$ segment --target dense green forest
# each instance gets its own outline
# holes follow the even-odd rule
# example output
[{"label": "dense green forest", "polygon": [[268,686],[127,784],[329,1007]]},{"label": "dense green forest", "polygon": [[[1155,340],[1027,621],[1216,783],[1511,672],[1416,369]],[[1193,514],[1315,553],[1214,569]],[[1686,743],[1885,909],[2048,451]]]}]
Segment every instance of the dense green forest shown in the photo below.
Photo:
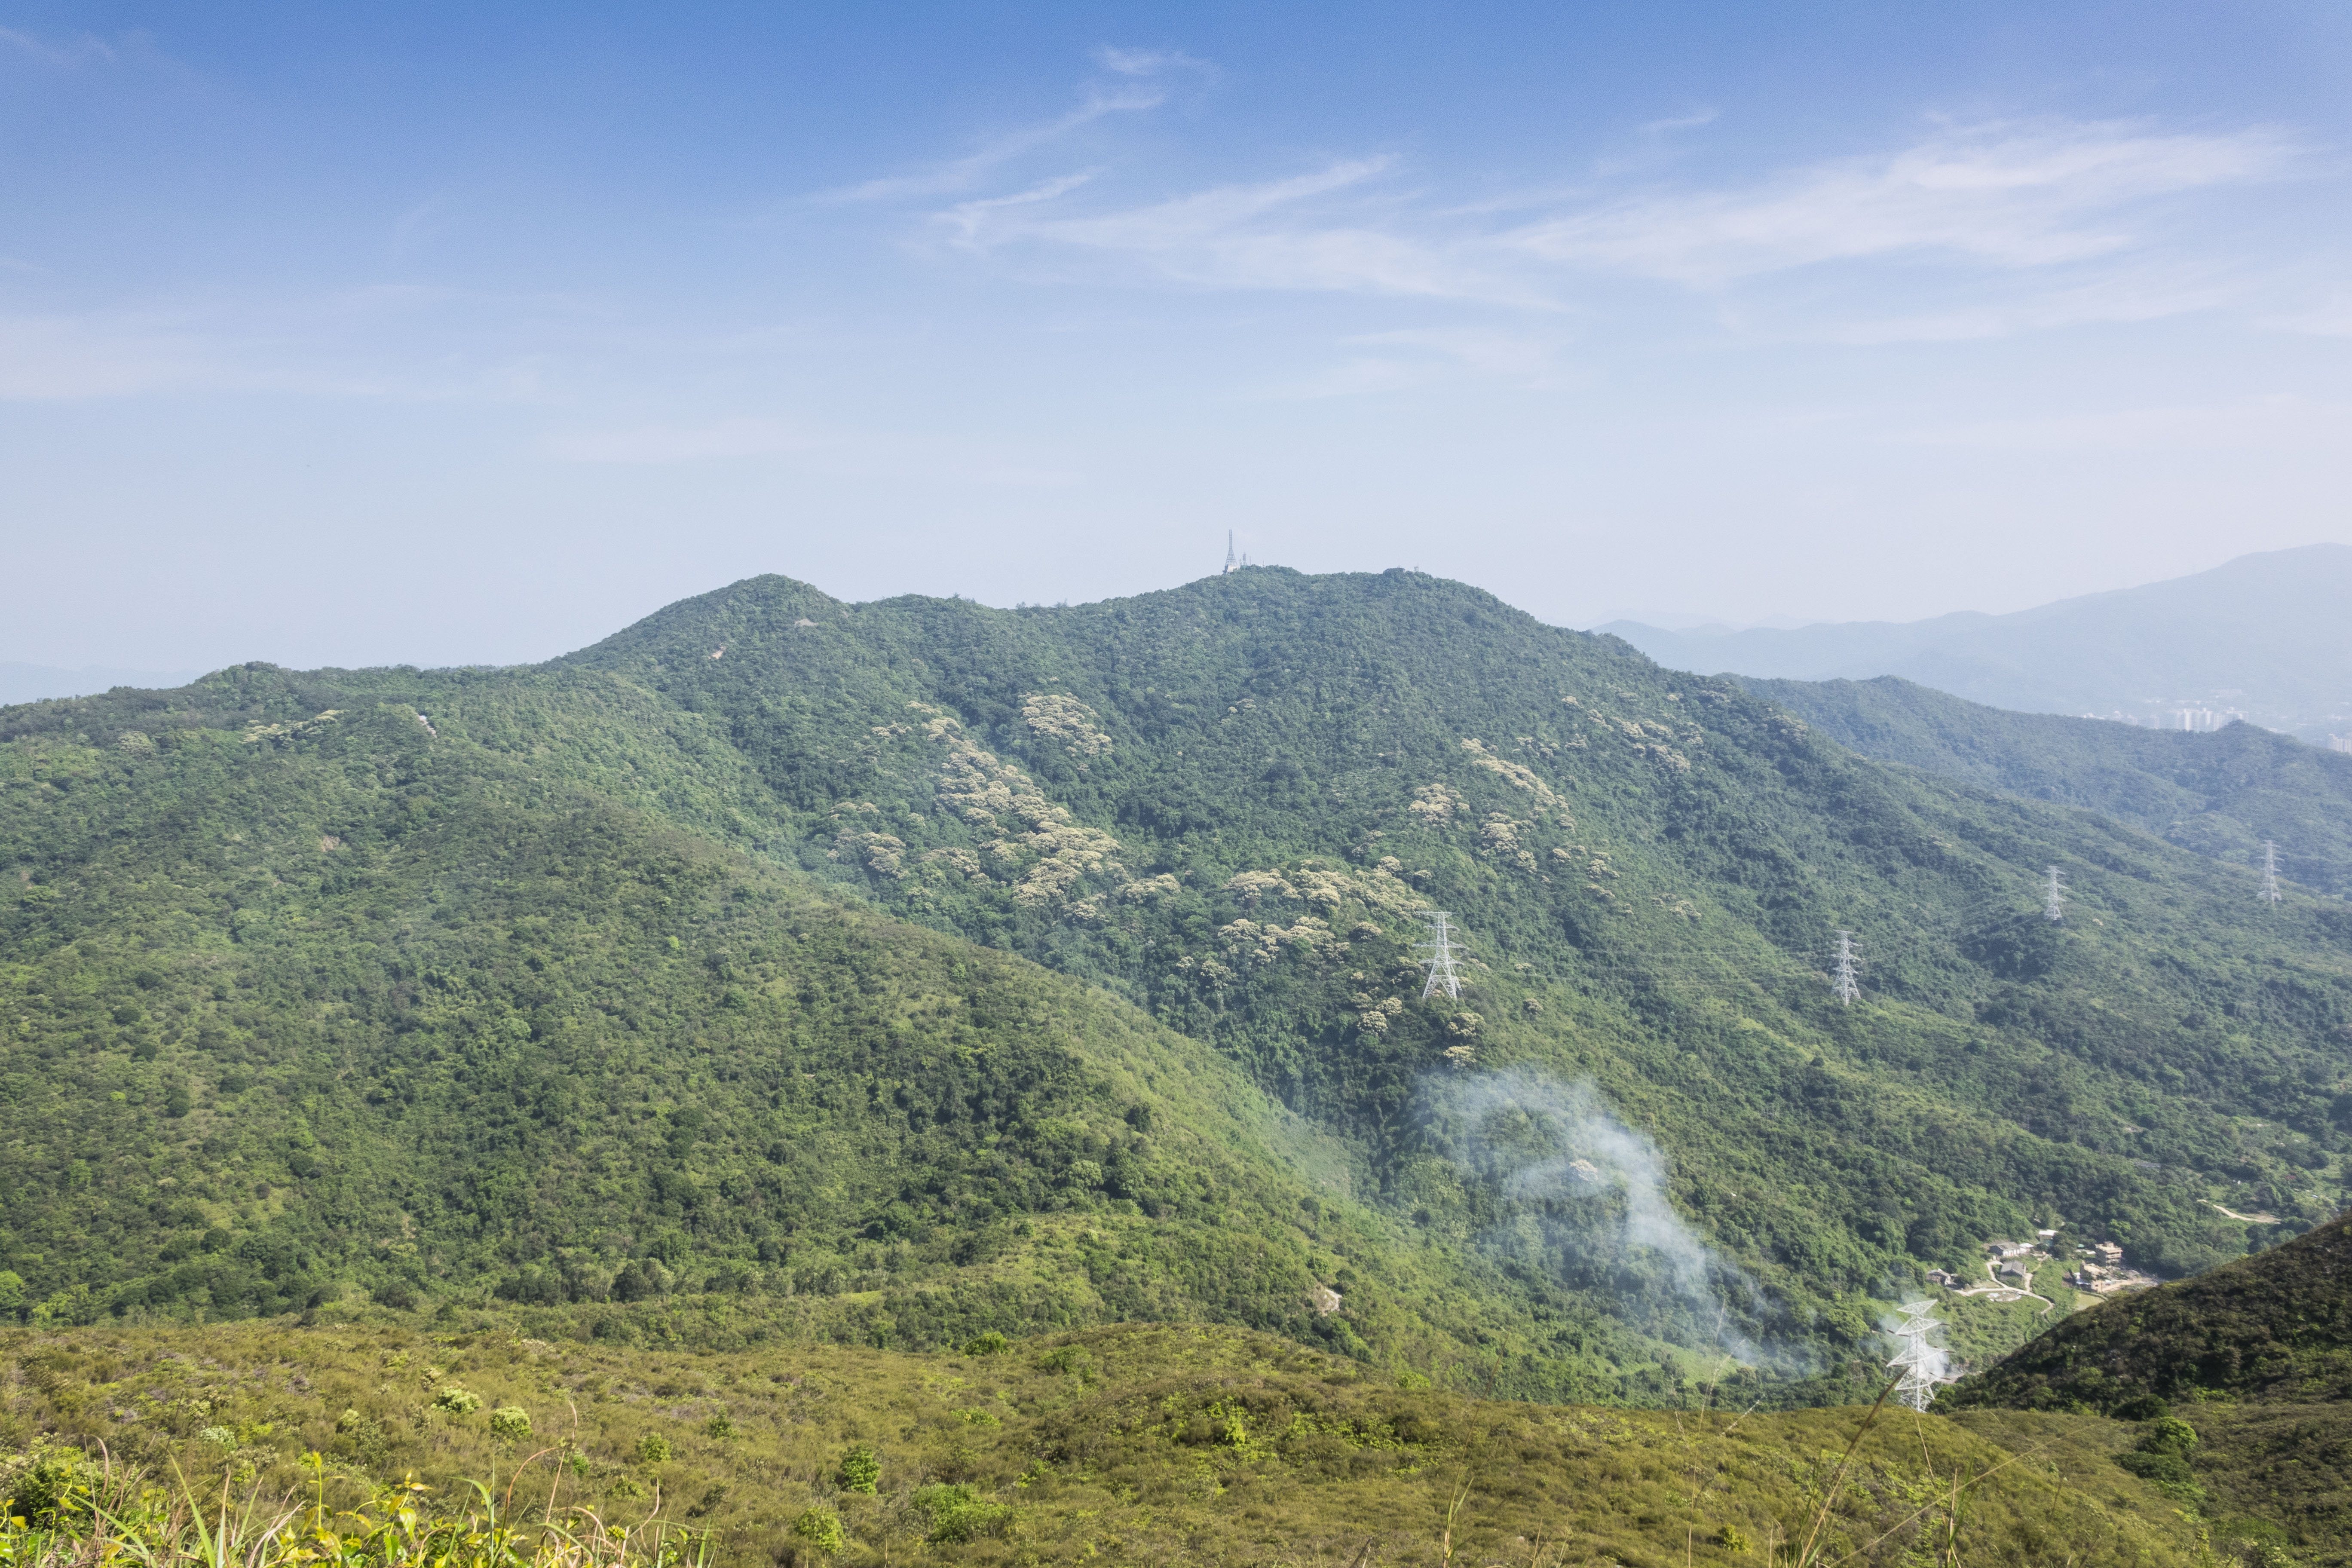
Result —
[{"label": "dense green forest", "polygon": [[[492,1295],[600,1313],[691,1295],[822,1309],[828,1333],[898,1344],[1124,1318],[1215,1317],[1441,1373],[1474,1365],[1545,1397],[1664,1398],[1726,1352],[1792,1395],[1832,1393],[1876,1353],[1879,1302],[1989,1237],[2053,1226],[2169,1273],[2202,1269],[2323,1221],[2339,1202],[2352,1099],[2352,910],[2295,892],[2273,910],[2248,898],[2243,875],[2106,819],[1873,763],[1732,684],[1666,672],[1610,640],[1545,627],[1478,591],[1412,574],[1317,578],[1260,568],[1129,601],[1014,612],[926,598],[854,606],[776,577],[684,602],[577,656],[523,670],[225,671],[185,689],[31,705],[0,713],[0,968],[8,1304],[44,1321],[276,1310],[360,1288],[394,1303]],[[1463,995],[1423,999],[1419,910],[1448,910],[1470,945]],[[1822,973],[1839,929],[1862,944],[1862,998],[1841,1006]],[[2053,862],[2071,873],[2067,919],[2042,920],[2035,883]]]},{"label": "dense green forest", "polygon": [[2246,871],[2251,889],[2266,839],[2276,844],[2283,876],[2323,894],[2352,895],[2352,755],[2323,750],[2242,721],[2212,732],[2160,731],[2116,722],[1991,709],[1893,677],[1863,681],[1740,680],[1745,689],[1788,710],[1844,745],[1874,758],[2017,795],[2097,811]]}]

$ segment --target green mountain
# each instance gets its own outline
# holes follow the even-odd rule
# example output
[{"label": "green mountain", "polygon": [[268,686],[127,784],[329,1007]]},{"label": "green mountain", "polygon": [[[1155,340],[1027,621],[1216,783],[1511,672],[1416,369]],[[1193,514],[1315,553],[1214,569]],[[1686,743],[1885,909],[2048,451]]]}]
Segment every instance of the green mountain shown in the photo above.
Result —
[{"label": "green mountain", "polygon": [[2321,750],[2243,722],[2211,732],[2162,731],[2111,722],[1987,708],[1895,677],[1863,681],[1741,680],[1746,689],[1790,710],[1847,747],[1872,757],[2001,791],[2098,812],[2247,870],[2247,889],[2255,889],[2266,839],[2277,845],[2281,874],[2313,889],[2342,896],[2352,891],[2352,754]]},{"label": "green mountain", "polygon": [[2008,615],[1955,614],[1911,623],[1841,623],[1781,629],[1670,631],[1629,621],[1601,626],[1668,665],[1764,678],[1811,680],[1864,679],[1891,675],[2002,709],[2112,717],[2159,728],[2174,726],[2181,709],[2240,713],[2254,722],[2316,742],[2352,731],[2352,649],[2342,634],[2343,606],[2352,593],[2352,545],[2320,544],[2242,556],[2204,573],[2133,588],[2069,599]]},{"label": "green mountain", "polygon": [[2075,1315],[1943,1396],[1943,1408],[2091,1411],[2144,1422],[2143,1436],[2119,1462],[2216,1517],[2224,1537],[2275,1541],[2319,1554],[2295,1560],[2334,1565],[2352,1559],[2352,1219],[2341,1219],[2270,1252]]},{"label": "green mountain", "polygon": [[[853,606],[780,577],[735,584],[534,670],[225,671],[187,689],[38,704],[0,717],[0,975],[7,1262],[42,1320],[272,1310],[359,1284],[395,1300],[494,1291],[643,1334],[681,1296],[887,1343],[1131,1317],[1212,1316],[1549,1397],[1662,1398],[1727,1352],[1771,1378],[1868,1375],[1881,1302],[1925,1267],[2033,1226],[2122,1240],[2136,1261],[2173,1273],[2208,1268],[2326,1218],[2343,1191],[2352,912],[2299,893],[2258,909],[2233,871],[2098,817],[1873,763],[1732,684],[1667,672],[1610,640],[1544,626],[1477,591],[1411,574],[1315,578],[1260,568],[1123,602],[1013,612],[925,598]],[[1467,941],[1461,994],[1423,996],[1429,909]],[[1861,998],[1841,1005],[1824,973],[1839,930],[1858,933]],[[2073,874],[2067,921],[2042,920],[2035,884],[2051,862]],[[2265,1205],[2285,1223],[2249,1227],[2220,1205]]]}]

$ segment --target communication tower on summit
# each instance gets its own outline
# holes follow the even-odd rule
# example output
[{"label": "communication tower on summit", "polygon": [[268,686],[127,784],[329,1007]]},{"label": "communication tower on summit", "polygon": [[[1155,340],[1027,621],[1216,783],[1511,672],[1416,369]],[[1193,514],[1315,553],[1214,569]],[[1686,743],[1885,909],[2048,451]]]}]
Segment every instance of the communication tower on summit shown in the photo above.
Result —
[{"label": "communication tower on summit", "polygon": [[1424,1001],[1442,990],[1450,999],[1459,999],[1460,983],[1455,964],[1458,954],[1449,912],[1441,910],[1418,911],[1419,918],[1427,923],[1431,941],[1420,946],[1431,955],[1425,962],[1428,976],[1422,994]]},{"label": "communication tower on summit", "polygon": [[1925,1411],[1932,1402],[1937,1384],[1952,1380],[1946,1375],[1947,1352],[1927,1342],[1928,1337],[1945,1326],[1931,1316],[1936,1304],[1924,1300],[1902,1306],[1903,1321],[1890,1332],[1899,1349],[1886,1365],[1902,1373],[1893,1396],[1915,1411]]},{"label": "communication tower on summit", "polygon": [[1836,956],[1836,968],[1832,976],[1833,992],[1842,1005],[1850,1005],[1859,995],[1857,976],[1858,958],[1851,931],[1841,930],[1838,933],[1838,947]]},{"label": "communication tower on summit", "polygon": [[2045,917],[2053,922],[2063,921],[2065,892],[2063,869],[2053,865],[2047,868],[2045,889]]},{"label": "communication tower on summit", "polygon": [[2282,896],[2278,878],[2278,856],[2274,842],[2266,840],[2263,844],[2264,858],[2263,885],[2259,896],[2266,902],[2274,905],[2281,901]]},{"label": "communication tower on summit", "polygon": [[1237,571],[1239,563],[1234,552],[1234,534],[1229,529],[1227,555],[1221,574],[1228,574]]}]

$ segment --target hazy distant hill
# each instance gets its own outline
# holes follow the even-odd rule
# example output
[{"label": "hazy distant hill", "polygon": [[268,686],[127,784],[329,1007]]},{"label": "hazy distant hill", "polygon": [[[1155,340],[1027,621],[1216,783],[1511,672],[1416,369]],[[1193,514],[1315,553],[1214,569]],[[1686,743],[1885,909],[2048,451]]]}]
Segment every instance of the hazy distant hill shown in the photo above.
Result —
[{"label": "hazy distant hill", "polygon": [[1848,747],[1873,757],[2028,797],[2094,809],[2139,826],[2175,844],[2246,868],[2250,888],[2264,839],[2278,844],[2283,873],[2305,886],[2340,894],[2352,893],[2352,754],[2330,752],[2242,722],[2211,733],[2159,732],[2101,721],[2004,710],[1973,703],[1891,676],[1867,681],[1747,680],[1749,691],[1784,707]]},{"label": "hazy distant hill", "polygon": [[1629,621],[1601,626],[1669,667],[1801,680],[1859,679],[1893,675],[1993,706],[2028,711],[2119,717],[2174,727],[2179,709],[2233,710],[2255,723],[2319,742],[2352,726],[2352,545],[2323,544],[2241,557],[2209,572],[2143,586],[2062,601],[2007,616],[1959,613],[1917,622],[1822,624],[1796,629],[1677,633]]}]

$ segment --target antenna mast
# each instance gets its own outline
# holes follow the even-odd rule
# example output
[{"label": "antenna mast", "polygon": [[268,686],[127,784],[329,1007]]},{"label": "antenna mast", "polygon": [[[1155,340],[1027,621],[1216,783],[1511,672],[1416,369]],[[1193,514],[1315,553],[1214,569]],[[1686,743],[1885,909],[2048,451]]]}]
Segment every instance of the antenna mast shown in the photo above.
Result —
[{"label": "antenna mast", "polygon": [[2274,906],[2283,899],[2278,879],[2278,857],[2274,842],[2266,839],[2263,844],[2264,858],[2263,884],[2259,897]]},{"label": "antenna mast", "polygon": [[1857,978],[1858,957],[1850,931],[1841,930],[1838,933],[1837,966],[1832,980],[1833,993],[1842,1005],[1850,1005],[1859,995]]},{"label": "antenna mast", "polygon": [[1237,570],[1238,562],[1234,549],[1234,533],[1229,529],[1228,542],[1228,550],[1222,574],[1229,574]]},{"label": "antenna mast", "polygon": [[1422,994],[1424,1001],[1442,990],[1451,999],[1459,999],[1460,983],[1455,965],[1458,953],[1449,912],[1441,910],[1418,911],[1419,917],[1427,923],[1431,940],[1421,946],[1431,954],[1427,961],[1428,977]]},{"label": "antenna mast", "polygon": [[2063,921],[2065,890],[2063,869],[2053,865],[2047,868],[2047,881],[2045,887],[2045,916],[2052,922]]}]

